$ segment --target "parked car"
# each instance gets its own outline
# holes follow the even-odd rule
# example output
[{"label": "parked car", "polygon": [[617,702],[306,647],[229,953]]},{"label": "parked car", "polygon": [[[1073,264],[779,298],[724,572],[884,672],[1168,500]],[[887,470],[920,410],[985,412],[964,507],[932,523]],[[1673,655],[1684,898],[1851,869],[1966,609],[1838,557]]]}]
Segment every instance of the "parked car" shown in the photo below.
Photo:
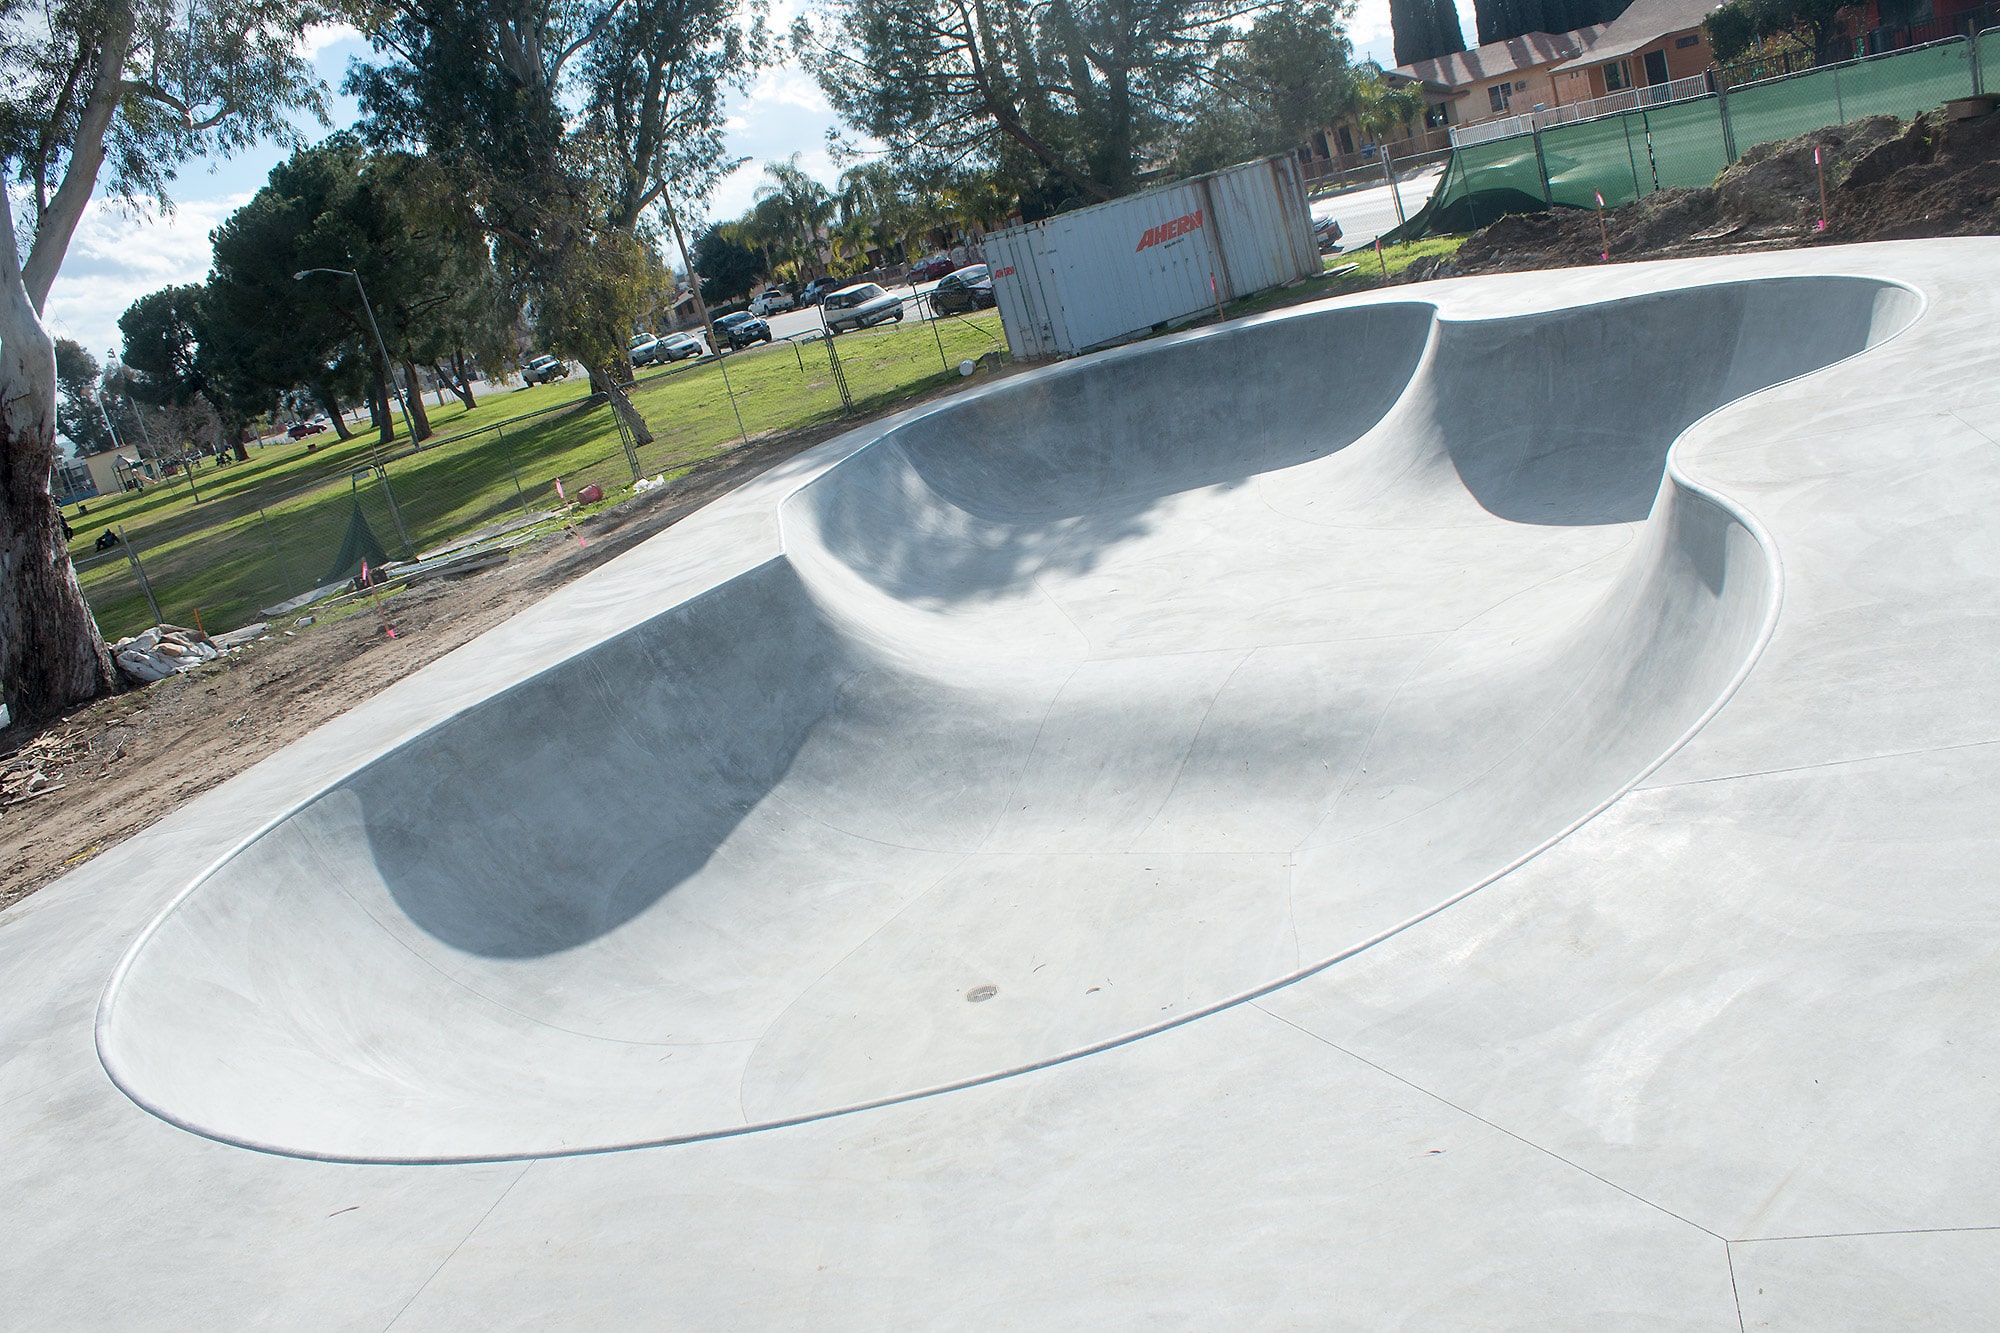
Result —
[{"label": "parked car", "polygon": [[1342,230],[1337,220],[1329,216],[1314,219],[1313,227],[1318,249],[1323,253],[1330,253],[1338,249],[1342,236]]},{"label": "parked car", "polygon": [[962,314],[995,307],[996,298],[989,268],[984,264],[975,264],[958,269],[939,280],[929,294],[933,309],[940,314]]},{"label": "parked car", "polygon": [[715,322],[715,329],[727,339],[731,348],[740,349],[757,342],[771,343],[773,337],[769,323],[746,310],[722,317]]},{"label": "parked car", "polygon": [[672,362],[702,356],[707,349],[700,339],[687,332],[674,332],[666,335],[660,339],[654,354],[654,361]]},{"label": "parked car", "polygon": [[796,303],[791,295],[781,287],[771,287],[760,293],[752,299],[749,305],[750,313],[757,316],[766,317],[772,314],[795,308]]},{"label": "parked car", "polygon": [[839,290],[827,295],[823,303],[823,317],[829,332],[838,333],[844,330],[855,330],[892,320],[899,322],[903,319],[903,300],[887,293],[876,283],[864,283]]},{"label": "parked car", "polygon": [[522,369],[522,377],[526,385],[536,385],[566,378],[572,369],[567,362],[550,355],[544,355],[528,362]]},{"label": "parked car", "polygon": [[939,253],[923,260],[912,266],[908,275],[911,281],[927,281],[941,278],[952,272],[955,266],[950,256],[944,253]]},{"label": "parked car", "polygon": [[799,299],[800,308],[817,306],[824,300],[825,296],[841,286],[841,280],[831,277],[823,277],[812,280],[803,290]]},{"label": "parked car", "polygon": [[287,432],[288,438],[296,440],[321,433],[328,429],[328,422],[323,418],[316,418],[298,423],[290,427]]},{"label": "parked car", "polygon": [[660,341],[655,335],[641,333],[633,338],[628,346],[628,354],[631,364],[636,367],[650,364],[656,360]]}]

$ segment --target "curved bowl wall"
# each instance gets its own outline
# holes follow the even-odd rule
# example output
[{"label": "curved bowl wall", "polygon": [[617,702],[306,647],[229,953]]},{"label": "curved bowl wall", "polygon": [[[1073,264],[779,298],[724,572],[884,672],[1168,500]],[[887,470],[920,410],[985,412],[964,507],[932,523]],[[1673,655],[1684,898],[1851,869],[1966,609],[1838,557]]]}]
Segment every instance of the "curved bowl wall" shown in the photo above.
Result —
[{"label": "curved bowl wall", "polygon": [[130,952],[100,1009],[99,1052],[118,1085],[155,1113],[213,1138],[295,1155],[380,1162],[551,1155],[725,1133],[906,1097],[1068,1058],[1201,1013],[1327,963],[1487,883],[1600,809],[1663,758],[1728,695],[1767,635],[1779,601],[1776,560],[1746,519],[1678,473],[1670,448],[1698,419],[1733,400],[1860,353],[1916,317],[1915,295],[1865,278],[1818,278],[1717,286],[1503,321],[1446,322],[1421,303],[1318,309],[1057,367],[908,421],[801,485],[781,505],[784,554],[445,723],[333,785],[195,884]]}]

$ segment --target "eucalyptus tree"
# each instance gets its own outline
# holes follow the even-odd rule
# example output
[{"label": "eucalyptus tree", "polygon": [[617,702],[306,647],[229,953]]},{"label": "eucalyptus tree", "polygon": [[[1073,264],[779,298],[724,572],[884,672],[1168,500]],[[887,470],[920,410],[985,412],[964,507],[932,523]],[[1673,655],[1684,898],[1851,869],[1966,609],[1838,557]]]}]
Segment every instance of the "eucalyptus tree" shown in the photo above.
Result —
[{"label": "eucalyptus tree", "polygon": [[[164,202],[178,165],[195,156],[231,153],[265,137],[295,142],[300,136],[291,114],[301,110],[325,118],[325,91],[300,51],[300,33],[346,14],[334,0],[0,0],[0,165],[10,189],[0,190],[0,697],[16,716],[43,717],[112,686],[111,662],[70,565],[49,480],[55,452],[55,355],[41,314],[87,204],[101,183],[116,197]],[[17,227],[16,200],[27,214]]]},{"label": "eucalyptus tree", "polygon": [[1210,77],[1215,96],[1179,140],[1175,165],[1186,173],[1209,171],[1264,155],[1291,151],[1308,142],[1313,133],[1353,114],[1365,133],[1377,138],[1425,112],[1425,99],[1414,85],[1390,84],[1374,62],[1351,65],[1352,45],[1345,28],[1347,9],[1333,3],[1318,3],[1274,10],[1259,16],[1248,29],[1219,42]]},{"label": "eucalyptus tree", "polygon": [[653,437],[619,385],[627,332],[646,309],[658,253],[642,225],[675,181],[709,174],[722,153],[723,97],[759,66],[766,46],[760,21],[726,0],[385,0],[369,33],[379,62],[356,70],[348,81],[363,103],[366,131],[378,146],[405,148],[430,156],[467,198],[479,225],[503,248],[502,264],[536,312],[538,326],[552,350],[579,361],[641,443]]},{"label": "eucalyptus tree", "polygon": [[925,174],[944,177],[970,168],[1058,176],[1083,197],[1102,201],[1134,190],[1141,165],[1161,153],[1204,96],[1214,40],[1239,22],[1275,6],[1275,0],[825,0],[793,26],[793,44],[837,110],[850,122],[887,144],[900,162]]}]

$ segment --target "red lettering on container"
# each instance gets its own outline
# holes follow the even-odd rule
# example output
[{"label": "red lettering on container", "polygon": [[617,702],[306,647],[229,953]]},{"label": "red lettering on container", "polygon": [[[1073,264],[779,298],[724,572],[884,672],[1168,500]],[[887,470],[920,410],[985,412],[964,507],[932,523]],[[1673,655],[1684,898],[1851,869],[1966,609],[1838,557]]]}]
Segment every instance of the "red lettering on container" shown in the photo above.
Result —
[{"label": "red lettering on container", "polygon": [[1135,252],[1160,244],[1201,228],[1203,224],[1203,210],[1198,210],[1147,229],[1136,247]]}]

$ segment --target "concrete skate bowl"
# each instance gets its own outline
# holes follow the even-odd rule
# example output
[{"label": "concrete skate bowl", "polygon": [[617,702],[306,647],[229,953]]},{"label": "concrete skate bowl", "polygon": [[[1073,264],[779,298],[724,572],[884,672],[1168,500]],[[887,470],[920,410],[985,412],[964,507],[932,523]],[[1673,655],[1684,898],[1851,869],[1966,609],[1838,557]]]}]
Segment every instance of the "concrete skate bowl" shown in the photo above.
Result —
[{"label": "concrete skate bowl", "polygon": [[1917,317],[1920,298],[1886,282],[1832,277],[1714,286],[1526,317],[1449,323],[1418,302],[1310,309],[1027,374],[899,423],[789,492],[780,505],[783,553],[440,723],[293,809],[191,886],[130,950],[99,1009],[98,1050],[117,1085],[160,1117],[223,1141],[306,1157],[403,1162],[542,1156],[740,1132],[965,1085],[1087,1053],[1195,1016],[1339,959],[1487,884],[1600,810],[1681,744],[1748,671],[1779,610],[1778,560],[1747,519],[1679,473],[1677,456],[1728,445],[1729,402],[1865,351]]}]

